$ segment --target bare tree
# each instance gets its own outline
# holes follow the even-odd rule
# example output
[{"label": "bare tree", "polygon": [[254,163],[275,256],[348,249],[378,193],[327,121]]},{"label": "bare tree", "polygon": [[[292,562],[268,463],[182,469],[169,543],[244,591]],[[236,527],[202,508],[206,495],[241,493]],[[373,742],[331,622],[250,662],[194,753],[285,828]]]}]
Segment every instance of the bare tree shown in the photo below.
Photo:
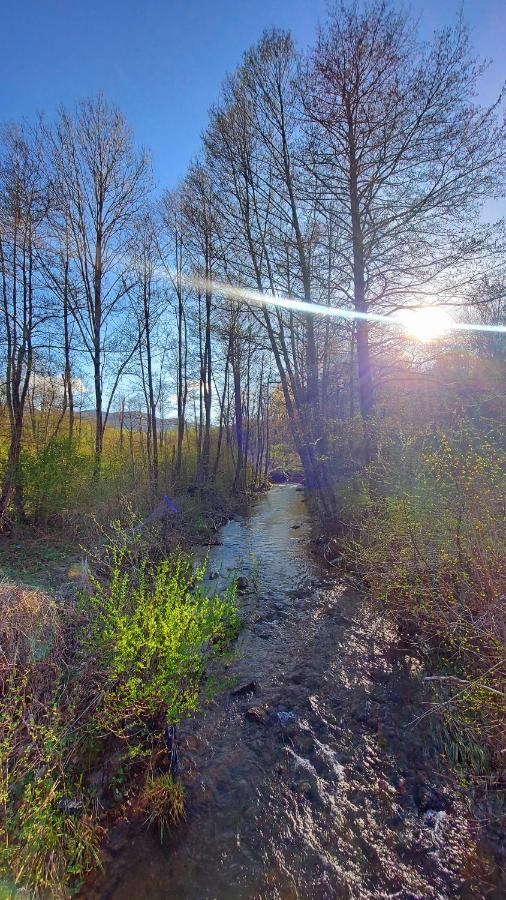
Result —
[{"label": "bare tree", "polygon": [[493,193],[505,159],[505,138],[497,117],[499,102],[484,110],[473,103],[477,80],[483,68],[470,55],[467,29],[460,18],[454,28],[446,28],[427,45],[418,44],[414,20],[383,0],[373,0],[363,5],[339,5],[322,31],[300,87],[308,134],[307,163],[320,187],[322,207],[333,221],[340,240],[336,248],[336,269],[340,297],[350,297],[358,318],[355,327],[361,415],[368,417],[373,409],[374,391],[367,314],[379,306],[391,310],[431,296],[441,285],[442,275],[474,260],[481,244],[478,214],[483,198]]},{"label": "bare tree", "polygon": [[155,224],[149,212],[137,224],[135,236],[130,246],[135,286],[130,292],[133,310],[138,322],[138,344],[141,375],[147,410],[147,442],[149,473],[154,490],[157,491],[159,469],[158,460],[157,401],[155,383],[154,356],[156,352],[153,345],[161,340],[156,330],[162,315],[162,296],[156,274],[158,258],[158,248],[155,236]]},{"label": "bare tree", "polygon": [[[275,296],[280,293],[312,302],[312,261],[314,245],[314,203],[308,202],[303,170],[298,160],[298,136],[293,81],[296,71],[294,53],[290,37],[283,33],[268,33],[246,56],[244,65],[225,87],[222,103],[212,113],[206,140],[208,163],[217,182],[216,194],[221,198],[218,220],[226,232],[228,278],[244,285],[253,285],[258,291]],[[319,359],[316,322],[314,316],[299,313],[294,303],[294,312],[251,312],[258,324],[263,326],[276,362],[294,439],[309,483],[314,486],[323,505],[330,511],[332,504],[332,491],[327,483],[320,456],[325,436],[320,415]]]},{"label": "bare tree", "polygon": [[9,444],[0,497],[0,524],[5,524],[9,506],[13,499],[19,517],[24,517],[24,506],[20,467],[24,414],[34,363],[34,336],[48,316],[44,301],[37,303],[36,260],[41,228],[47,212],[46,189],[42,170],[40,148],[37,137],[17,125],[4,129],[1,151],[0,170],[0,255],[2,350],[5,362],[5,392],[9,423]]},{"label": "bare tree", "polygon": [[106,358],[116,357],[113,373],[113,386],[119,382],[118,373],[125,368],[135,351],[116,340],[113,347],[111,333],[117,325],[122,302],[131,285],[131,275],[126,250],[132,227],[145,202],[149,186],[149,164],[146,154],[135,152],[131,133],[120,111],[99,97],[79,103],[73,115],[61,109],[56,127],[47,130],[50,149],[50,166],[55,202],[68,225],[72,258],[75,262],[80,282],[80,292],[71,309],[83,343],[92,361],[95,397],[95,463],[97,475],[100,468],[104,433],[107,417],[104,413],[103,398]]},{"label": "bare tree", "polygon": [[172,286],[175,297],[174,305],[177,333],[177,361],[176,394],[178,427],[175,463],[175,471],[177,476],[181,475],[186,416],[186,409],[188,394],[188,332],[186,310],[187,291],[184,281],[184,260],[185,256],[184,237],[184,220],[181,206],[182,200],[181,191],[165,192],[161,205],[161,219],[166,238],[159,242],[160,255],[168,279]]}]

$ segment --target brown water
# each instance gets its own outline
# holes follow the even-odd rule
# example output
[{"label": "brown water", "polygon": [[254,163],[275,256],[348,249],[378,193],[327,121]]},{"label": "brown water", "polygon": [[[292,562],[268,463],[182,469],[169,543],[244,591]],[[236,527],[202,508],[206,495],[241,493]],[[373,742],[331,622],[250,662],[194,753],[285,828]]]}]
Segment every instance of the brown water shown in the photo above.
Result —
[{"label": "brown water", "polygon": [[221,544],[210,549],[208,569],[218,589],[234,569],[248,577],[251,589],[244,597],[246,624],[227,674],[238,685],[254,681],[257,687],[237,696],[229,688],[179,730],[180,773],[186,789],[187,821],[162,847],[155,833],[134,826],[113,840],[105,876],[85,896],[126,900],[278,900],[350,898],[432,898],[500,896],[485,889],[471,873],[472,840],[454,783],[440,771],[428,718],[412,725],[421,710],[419,665],[383,617],[370,608],[342,581],[330,580],[312,551],[310,522],[302,493],[294,485],[272,487],[250,514],[224,525],[219,535]]}]

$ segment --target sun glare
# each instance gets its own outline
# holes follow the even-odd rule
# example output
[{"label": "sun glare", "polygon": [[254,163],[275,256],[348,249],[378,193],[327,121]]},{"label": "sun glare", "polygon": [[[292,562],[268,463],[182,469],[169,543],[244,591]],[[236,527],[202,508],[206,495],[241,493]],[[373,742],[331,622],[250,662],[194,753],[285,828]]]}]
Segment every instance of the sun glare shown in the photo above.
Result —
[{"label": "sun glare", "polygon": [[451,329],[454,323],[452,318],[446,310],[440,307],[426,307],[414,310],[406,310],[401,317],[401,321],[404,328],[408,335],[424,342],[430,341],[443,336]]}]

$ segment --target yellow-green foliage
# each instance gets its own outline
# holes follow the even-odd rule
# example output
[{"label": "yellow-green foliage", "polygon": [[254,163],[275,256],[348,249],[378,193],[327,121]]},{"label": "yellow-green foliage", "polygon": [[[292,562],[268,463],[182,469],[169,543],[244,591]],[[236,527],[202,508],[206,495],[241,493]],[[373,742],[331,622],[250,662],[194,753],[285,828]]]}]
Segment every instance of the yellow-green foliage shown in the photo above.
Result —
[{"label": "yellow-green foliage", "polygon": [[200,679],[212,641],[215,648],[225,644],[236,631],[238,623],[233,586],[221,597],[208,598],[202,591],[203,567],[193,574],[189,557],[178,554],[152,567],[143,562],[136,571],[129,568],[127,552],[113,550],[113,573],[110,583],[104,587],[97,583],[95,595],[87,600],[91,615],[85,638],[90,652],[98,654],[108,678],[104,686],[104,727],[117,730],[137,716],[153,715],[162,703],[166,719],[173,721],[196,705]]},{"label": "yellow-green foliage", "polygon": [[[353,537],[345,541],[346,553],[369,584],[372,596],[386,602],[399,613],[400,622],[407,623],[422,645],[436,649],[454,700],[443,709],[458,713],[460,733],[465,730],[467,737],[457,754],[463,762],[468,755],[475,769],[500,763],[499,752],[504,712],[505,639],[506,635],[503,602],[506,584],[504,511],[506,459],[497,431],[465,421],[450,427],[398,428],[379,438],[381,450],[360,481],[361,495],[367,494],[366,501],[357,505]],[[475,748],[481,743],[487,753],[476,754]],[[446,726],[456,733],[454,720]],[[453,749],[459,744],[455,736]]]},{"label": "yellow-green foliage", "polygon": [[[222,651],[239,626],[233,586],[220,597],[206,597],[202,587],[203,570],[194,575],[189,558],[179,553],[157,565],[135,559],[126,550],[111,550],[112,574],[106,583],[95,582],[95,595],[83,599],[78,609],[70,603],[58,606],[42,593],[6,585],[0,595],[0,877],[56,897],[67,897],[77,890],[85,873],[97,864],[102,823],[91,776],[99,768],[107,769],[109,758],[120,760],[106,787],[116,801],[128,793],[133,801],[147,807],[150,816],[166,829],[181,813],[182,791],[165,773],[163,727],[196,706],[203,669],[208,659]],[[147,771],[151,772],[145,796],[136,797]]]},{"label": "yellow-green foliage", "polygon": [[26,448],[22,455],[21,474],[25,501],[28,514],[34,521],[47,521],[50,517],[61,513],[71,505],[81,505],[92,483],[93,469],[93,458],[78,440],[67,437],[60,436],[52,438],[43,448]]},{"label": "yellow-green foliage", "polygon": [[[57,433],[55,419],[31,421],[27,415],[24,429],[19,476],[28,523],[56,526],[69,522],[73,524],[92,514],[102,521],[108,521],[120,512],[127,496],[140,515],[153,505],[154,493],[149,470],[146,433],[125,429],[122,436],[118,428],[108,424],[105,431],[99,479],[95,470],[94,425],[88,421],[76,422],[72,439],[68,435],[68,422],[64,419]],[[196,437],[192,429],[188,429],[184,442],[181,470],[176,474],[175,455],[177,435],[174,429],[166,432],[158,450],[158,493],[182,491],[195,480],[197,465]],[[227,443],[222,441],[220,463],[212,485],[229,496],[234,479],[234,461]],[[9,442],[9,429],[5,416],[0,421],[0,481],[5,468]],[[217,429],[211,429],[211,461],[216,453]],[[11,514],[15,520],[16,512],[13,508]]]}]

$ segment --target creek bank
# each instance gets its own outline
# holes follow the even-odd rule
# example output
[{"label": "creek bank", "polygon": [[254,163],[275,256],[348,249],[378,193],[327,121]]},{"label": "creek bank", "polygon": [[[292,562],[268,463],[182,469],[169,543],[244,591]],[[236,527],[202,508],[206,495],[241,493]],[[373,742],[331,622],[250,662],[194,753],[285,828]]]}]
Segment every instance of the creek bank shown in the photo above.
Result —
[{"label": "creek bank", "polygon": [[[465,797],[453,775],[441,764],[432,719],[419,717],[427,708],[422,665],[386,617],[342,579],[333,577],[309,556],[311,525],[294,487],[274,487],[246,519],[229,523],[220,533],[221,545],[210,550],[213,571],[229,573],[239,555],[252,587],[243,595],[245,626],[226,671],[209,670],[209,679],[223,678],[223,689],[198,716],[185,720],[179,730],[180,772],[186,795],[186,820],[162,846],[140,821],[130,823],[127,848],[112,856],[103,875],[83,892],[84,897],[123,900],[135,896],[163,900],[169,888],[173,900],[299,897],[320,899],[377,897],[428,898],[501,896],[494,860],[477,855]],[[290,524],[301,521],[302,536],[294,539]],[[257,561],[246,558],[252,550]]]}]

